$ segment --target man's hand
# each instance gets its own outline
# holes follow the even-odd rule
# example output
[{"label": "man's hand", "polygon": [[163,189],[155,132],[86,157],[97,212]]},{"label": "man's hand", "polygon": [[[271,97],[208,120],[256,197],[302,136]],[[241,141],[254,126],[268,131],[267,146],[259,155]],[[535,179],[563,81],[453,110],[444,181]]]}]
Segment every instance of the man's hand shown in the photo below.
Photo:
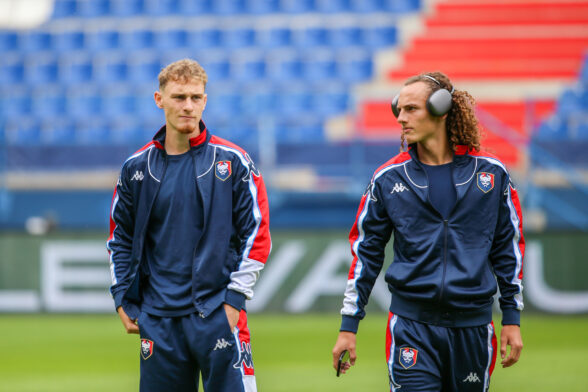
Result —
[{"label": "man's hand", "polygon": [[333,366],[335,370],[337,370],[339,357],[344,350],[348,351],[350,355],[350,363],[345,362],[342,366],[341,373],[345,374],[348,369],[353,365],[354,365],[357,357],[356,354],[356,334],[351,332],[341,331],[338,336],[338,338],[332,352],[333,358]]},{"label": "man's hand", "polygon": [[139,328],[135,320],[132,319],[127,315],[122,306],[117,307],[117,311],[122,322],[124,327],[125,327],[127,334],[139,334]]},{"label": "man's hand", "polygon": [[232,332],[233,332],[238,323],[240,315],[240,311],[233,307],[225,303],[226,304],[223,304],[229,324],[231,331]]},{"label": "man's hand", "polygon": [[[519,360],[523,344],[519,325],[503,325],[501,332],[501,336],[500,340],[501,344],[500,351],[502,360],[501,363],[504,368],[509,367],[513,365]],[[507,351],[507,346],[511,347],[508,357],[506,357]]]}]

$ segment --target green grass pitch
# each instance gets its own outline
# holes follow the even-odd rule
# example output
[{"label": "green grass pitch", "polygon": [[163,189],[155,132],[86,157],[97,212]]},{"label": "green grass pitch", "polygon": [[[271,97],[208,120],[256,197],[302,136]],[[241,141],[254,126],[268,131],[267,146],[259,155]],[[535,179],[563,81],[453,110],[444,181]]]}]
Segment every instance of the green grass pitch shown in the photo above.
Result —
[{"label": "green grass pitch", "polygon": [[[0,315],[0,392],[138,391],[139,359],[138,337],[125,334],[117,315]],[[254,314],[249,317],[252,334],[253,358],[256,367],[258,390],[264,392],[386,391],[388,387],[384,353],[385,313],[370,313],[360,325],[358,337],[358,363],[348,374],[337,379],[331,366],[331,350],[336,338],[339,324],[339,316],[335,314],[306,314],[302,315]],[[523,317],[523,332],[524,348],[520,362],[510,369],[501,369],[498,359],[491,385],[491,391],[537,392],[554,390],[570,392],[588,391],[588,316],[560,317],[528,314]]]}]

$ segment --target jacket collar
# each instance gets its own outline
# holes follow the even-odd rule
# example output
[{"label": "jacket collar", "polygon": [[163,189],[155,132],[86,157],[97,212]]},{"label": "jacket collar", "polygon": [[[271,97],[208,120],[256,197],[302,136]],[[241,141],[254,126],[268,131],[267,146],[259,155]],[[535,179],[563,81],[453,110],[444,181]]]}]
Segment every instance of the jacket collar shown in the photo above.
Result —
[{"label": "jacket collar", "polygon": [[[210,135],[208,131],[204,122],[200,119],[199,126],[200,134],[197,136],[189,140],[191,148],[198,147],[209,141]],[[166,133],[166,127],[164,124],[158,131],[154,136],[153,141],[154,145],[158,148],[164,150],[165,139]]]}]

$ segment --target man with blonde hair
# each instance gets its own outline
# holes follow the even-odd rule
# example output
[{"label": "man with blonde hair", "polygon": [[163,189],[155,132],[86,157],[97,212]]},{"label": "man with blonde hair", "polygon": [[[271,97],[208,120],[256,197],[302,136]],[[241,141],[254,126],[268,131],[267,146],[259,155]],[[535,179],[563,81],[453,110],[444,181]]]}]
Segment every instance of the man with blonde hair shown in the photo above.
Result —
[{"label": "man with blonde hair", "polygon": [[127,333],[140,334],[141,375],[140,391],[196,391],[200,374],[205,391],[256,391],[256,387],[245,304],[245,300],[253,296],[253,287],[271,249],[267,195],[263,179],[247,153],[239,147],[210,133],[201,118],[208,99],[205,90],[208,75],[195,60],[184,59],[173,63],[164,68],[159,75],[159,90],[154,93],[155,103],[165,114],[165,124],[155,135],[151,141],[124,162],[114,193],[110,215],[110,234],[107,245],[109,251],[112,277],[111,293],[118,313]]}]

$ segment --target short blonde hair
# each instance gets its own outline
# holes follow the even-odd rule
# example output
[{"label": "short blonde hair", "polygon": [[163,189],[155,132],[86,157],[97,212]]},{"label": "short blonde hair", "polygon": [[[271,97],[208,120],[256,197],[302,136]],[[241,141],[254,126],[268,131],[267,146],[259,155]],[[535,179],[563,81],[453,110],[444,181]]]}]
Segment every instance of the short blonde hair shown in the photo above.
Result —
[{"label": "short blonde hair", "polygon": [[201,81],[205,88],[207,83],[207,75],[204,69],[197,61],[190,59],[182,59],[168,65],[158,74],[159,88],[160,90],[164,89],[166,85],[169,81],[177,81],[185,83],[191,80]]}]

